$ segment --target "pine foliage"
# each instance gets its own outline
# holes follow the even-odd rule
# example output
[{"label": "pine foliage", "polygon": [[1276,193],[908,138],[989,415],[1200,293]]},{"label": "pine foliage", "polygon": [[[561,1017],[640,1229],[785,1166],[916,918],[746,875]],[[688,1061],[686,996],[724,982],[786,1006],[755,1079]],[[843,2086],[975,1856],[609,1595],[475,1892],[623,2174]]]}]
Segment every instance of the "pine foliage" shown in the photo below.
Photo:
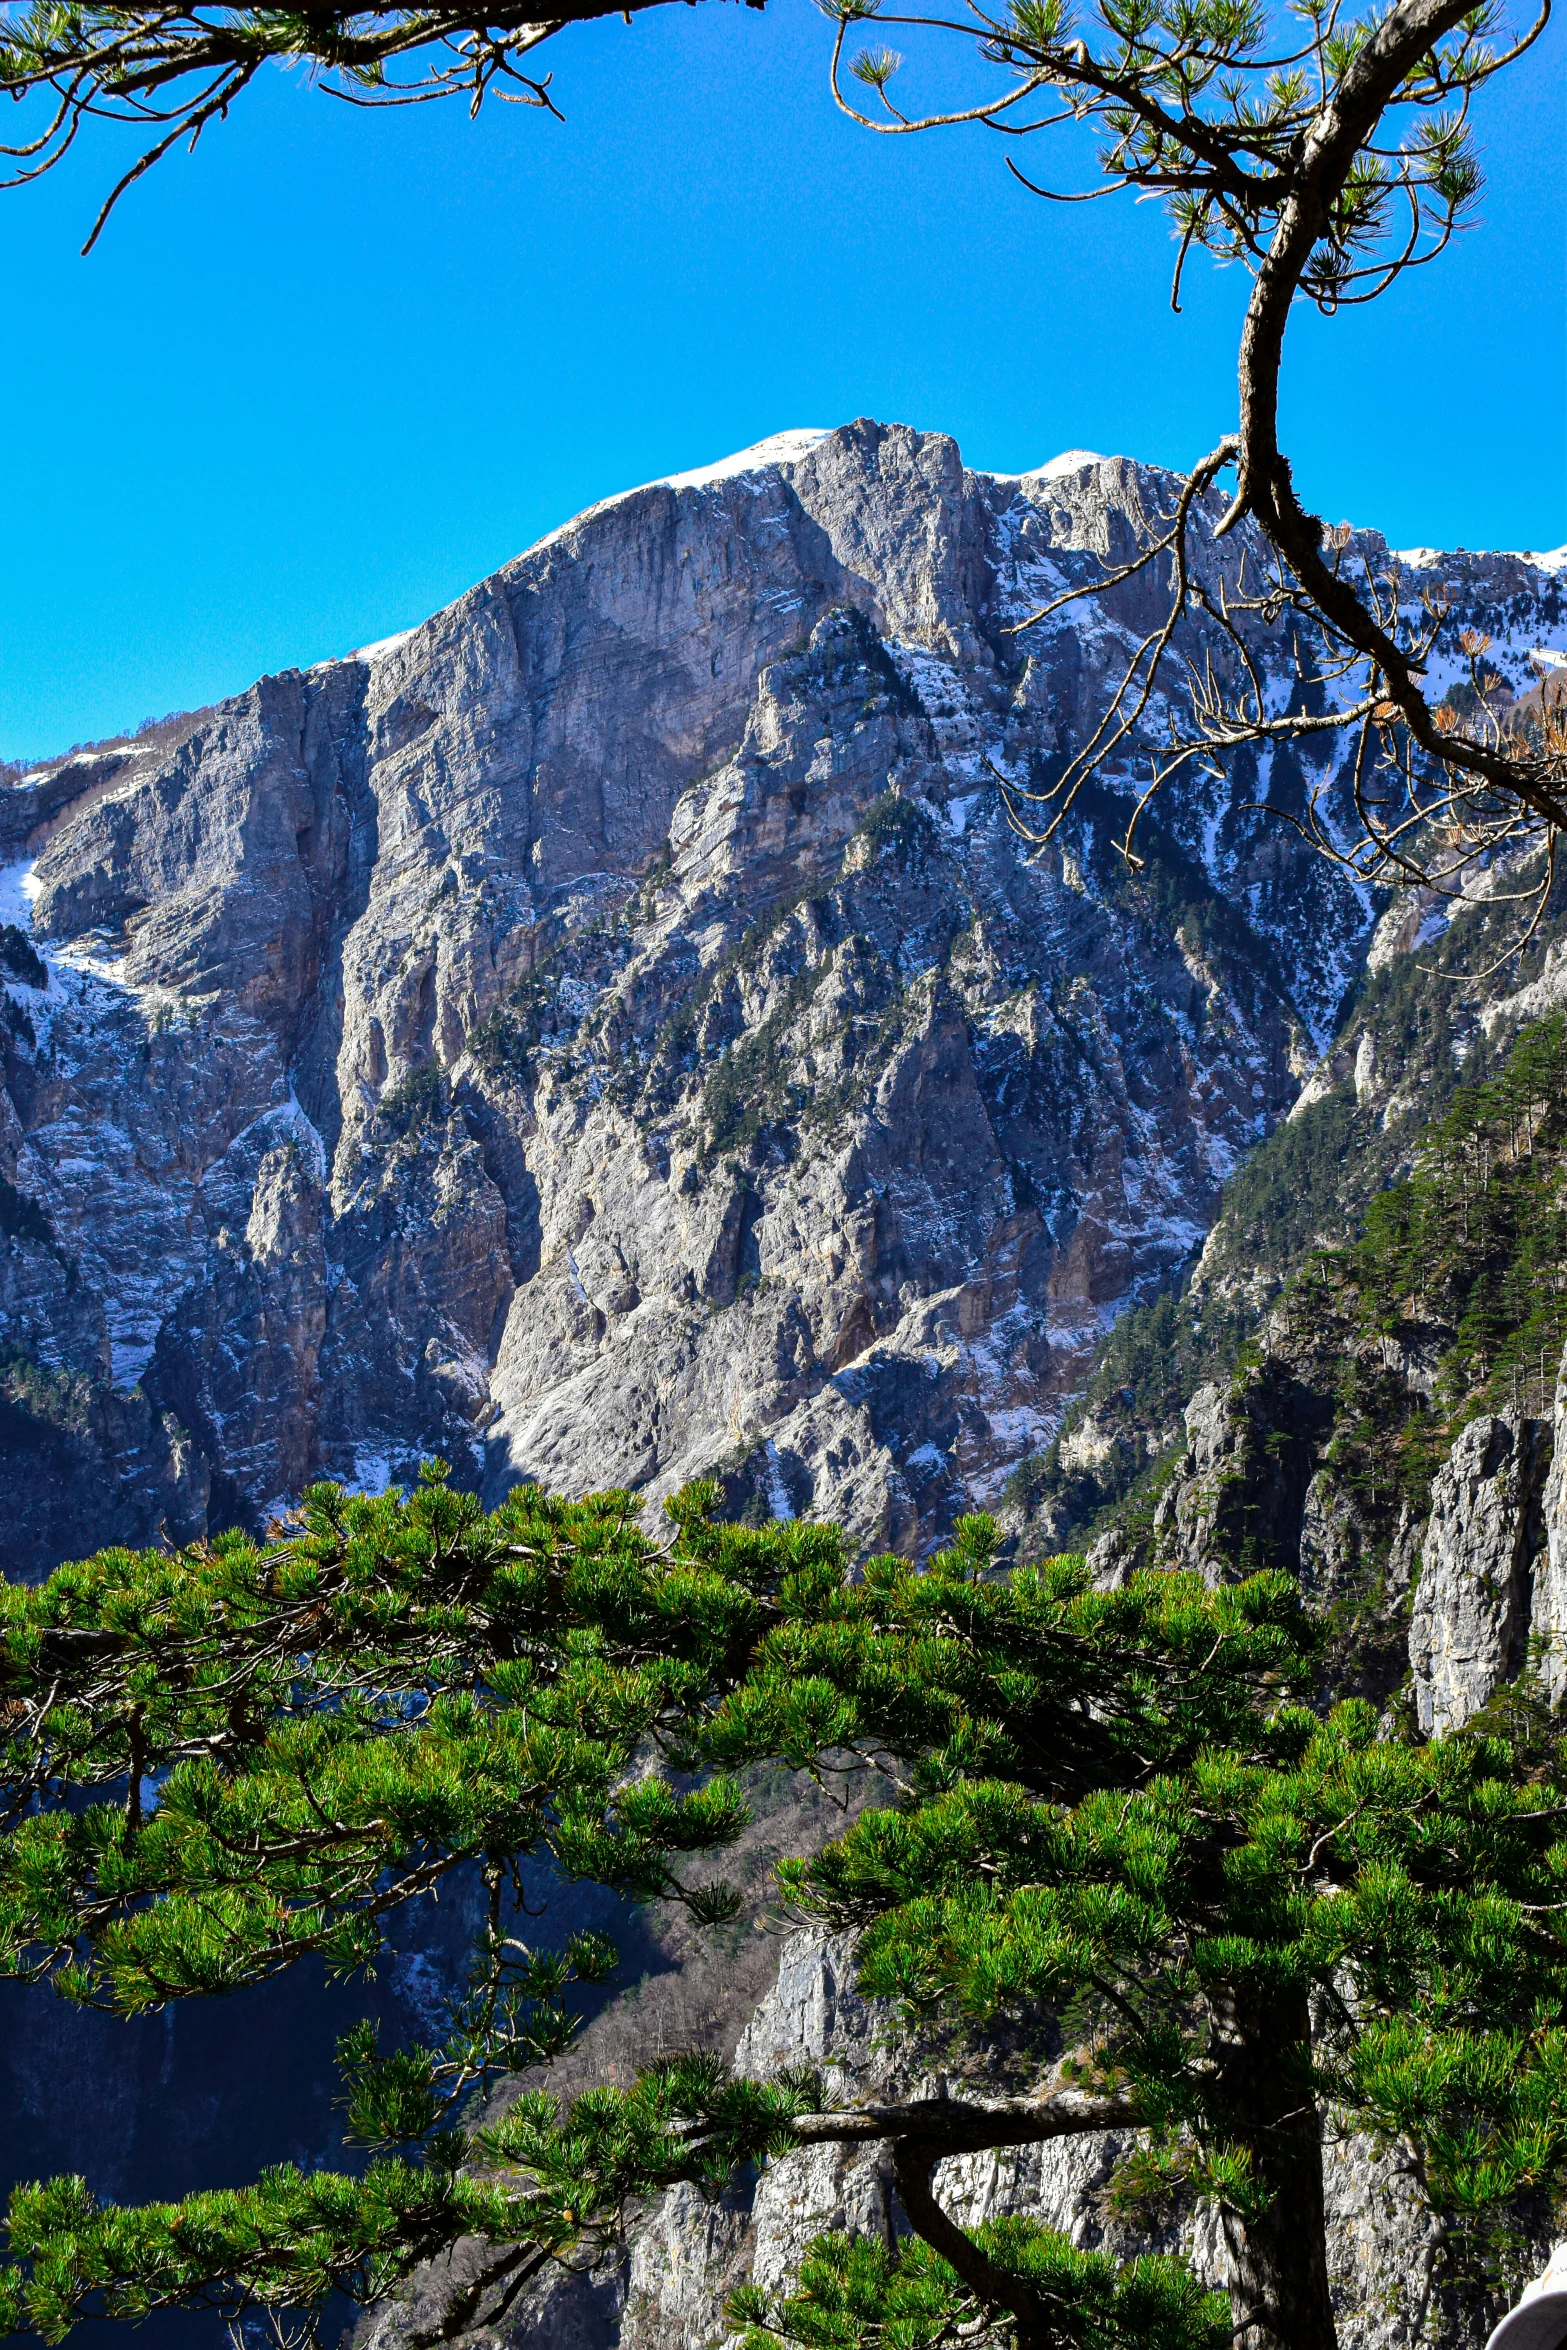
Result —
[{"label": "pine foliage", "polygon": [[[681,2179],[706,2192],[803,2144],[888,2139],[915,2242],[817,2244],[792,2292],[736,2310],[752,2337],[834,2350],[962,2339],[1218,2350],[1221,2315],[1180,2262],[1090,2257],[1027,2221],[959,2231],[923,2185],[946,2154],[1111,2126],[1135,2133],[1122,2191],[1203,2196],[1286,2309],[1289,2239],[1313,2239],[1290,2184],[1320,2174],[1317,2105],[1417,2148],[1429,2194],[1475,2237],[1513,2197],[1567,2182],[1565,1795],[1550,1733],[1472,1735],[1422,1746],[1384,1737],[1364,1705],[1313,1712],[1321,1638],[1281,1575],[1211,1591],[1192,1577],[1149,1573],[1096,1593],[1078,1559],[1002,1570],[990,1521],[972,1518],[924,1570],[895,1557],[857,1563],[832,1527],[717,1525],[707,1488],[680,1497],[670,1540],[655,1544],[625,1493],[568,1503],[523,1488],[489,1516],[432,1468],[413,1493],[366,1501],[317,1487],[282,1535],[167,1554],[111,1552],[4,1595],[0,1956],[7,1971],[126,2014],[260,1980],[314,1952],[344,1976],[371,1966],[397,1910],[464,1866],[489,1885],[488,1917],[440,2044],[382,2049],[367,2022],[341,2042],[350,2133],[371,2155],[360,2173],[273,2168],[252,2185],[134,2209],[100,2204],[80,2179],[27,2186],[13,2196],[0,2325],[59,2339],[83,2318],[188,2306],[312,2313],[335,2291],[365,2303],[463,2237],[482,2251],[446,2322],[491,2324],[550,2261],[592,2259],[641,2198]],[[522,1942],[513,1901],[527,1864],[725,1919],[735,1896],[702,1868],[746,1823],[737,1775],[764,1758],[823,1773],[880,1768],[889,1793],[819,1857],[782,1868],[785,1908],[859,1936],[861,1988],[977,2044],[1005,2024],[1037,2075],[1022,2097],[925,2096],[902,2108],[839,2107],[809,2071],[751,2081],[707,2055],[677,2055],[569,2102],[526,2088],[501,2109],[485,2093],[568,2044],[580,1987],[603,1979],[616,1953],[598,1936]]]},{"label": "pine foliage", "polygon": [[[749,2287],[733,2296],[730,2314],[745,2327],[741,2350],[857,2350],[872,2343],[898,2350],[934,2350],[955,2340],[987,2350],[1007,2340],[1007,2321],[967,2291],[949,2264],[916,2237],[891,2248],[873,2238],[821,2237],[811,2244],[793,2292],[776,2298]],[[1106,2255],[1080,2252],[1062,2234],[1010,2217],[980,2227],[974,2234],[988,2256],[1048,2299],[1057,2318],[1059,2341],[1075,2350],[1106,2350],[1133,2341],[1144,2350],[1228,2350],[1231,2334],[1227,2302],[1201,2288],[1183,2262],[1148,2255],[1123,2265]]]},{"label": "pine foliage", "polygon": [[1542,1360],[1553,1373],[1567,1338],[1567,1214],[1561,1191],[1567,1155],[1567,1023],[1559,1013],[1522,1032],[1494,1078],[1460,1089],[1451,1107],[1425,1137],[1409,1179],[1382,1194],[1368,1205],[1363,1239],[1344,1261],[1327,1260],[1324,1272],[1340,1287],[1353,1287],[1363,1324],[1390,1329],[1416,1317],[1451,1333],[1443,1364],[1442,1395],[1450,1408],[1504,1403],[1521,1377],[1535,1392],[1543,1385]]}]

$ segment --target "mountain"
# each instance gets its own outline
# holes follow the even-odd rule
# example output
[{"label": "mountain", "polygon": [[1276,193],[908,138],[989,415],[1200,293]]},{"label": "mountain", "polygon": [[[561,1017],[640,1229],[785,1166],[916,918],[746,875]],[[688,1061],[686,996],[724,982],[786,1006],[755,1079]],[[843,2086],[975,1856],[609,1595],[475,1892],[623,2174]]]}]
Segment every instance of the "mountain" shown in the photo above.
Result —
[{"label": "mountain", "polygon": [[[1291,1107],[1363,962],[1376,909],[1254,801],[1297,803],[1310,781],[1287,755],[1171,794],[1135,876],[1113,851],[1137,776],[1110,774],[1043,854],[1010,830],[992,770],[1038,791],[1091,731],[1161,592],[1148,574],[1016,633],[1040,602],[1128,555],[1142,516],[1169,507],[1172,477],[1079,452],[1015,480],[971,472],[946,438],[867,423],[799,434],[592,508],[418,629],[123,743],[54,763],[0,796],[10,908],[48,968],[43,990],[13,961],[0,1146],[7,1478],[26,1572],[100,1543],[264,1521],[312,1476],[377,1487],[434,1451],[492,1496],[520,1477],[666,1493],[694,1474],[720,1474],[735,1506],[838,1515],[867,1539],[919,1548],[1047,1445],[1107,1326],[1174,1278],[1213,1223],[1224,1179]],[[1506,670],[1561,627],[1557,577],[1516,557],[1432,557],[1460,624],[1483,619]],[[1287,646],[1258,637],[1282,689]]]},{"label": "mountain", "polygon": [[[1123,561],[1180,485],[1154,469],[1078,451],[1018,478],[972,472],[948,438],[865,422],[776,441],[591,509],[417,629],[0,786],[0,1480],[14,1576],[102,1546],[263,1525],[313,1476],[377,1489],[435,1451],[491,1499],[519,1478],[664,1496],[692,1475],[715,1476],[731,1512],[841,1517],[863,1542],[923,1553],[971,1506],[995,1507],[1022,1552],[1085,1546],[1104,1577],[1146,1557],[1227,1576],[1264,1557],[1298,1571],[1334,1618],[1334,1675],[1429,1724],[1535,1698],[1528,1672],[1567,1624],[1567,1506],[1552,1462],[1567,1260],[1557,1242],[1556,1015],[1567,1001],[1561,885],[1531,937],[1504,884],[1458,918],[1423,893],[1374,898],[1271,815],[1340,780],[1288,752],[1176,783],[1152,808],[1137,872],[1115,850],[1144,776],[1115,764],[1044,847],[1013,831],[996,780],[1044,793],[1094,730],[1161,597],[1147,574],[1024,626],[1045,601]],[[0,2033],[14,2170],[84,2169],[96,2189],[134,2197],[332,2150],[329,1997],[306,1981],[125,2026],[5,1986]],[[745,1919],[719,1947],[645,1915],[570,2077],[615,2077],[639,2047],[685,2041],[908,2070],[920,2052],[876,2050],[841,1951],[759,1933],[770,1853],[832,1832],[825,1810],[782,1781],[759,1789]],[[724,2280],[774,2266],[836,2214],[895,2220],[876,2165],[798,2157],[716,2210],[671,2198],[618,2267],[510,2318],[509,2350],[698,2350],[721,2329]],[[1345,2350],[1478,2338],[1474,2308],[1443,2302],[1398,2162],[1351,2143],[1333,2157]],[[1432,675],[1458,676],[1469,626],[1518,692],[1533,648],[1567,644],[1557,561],[1416,551],[1409,589],[1447,605]],[[1099,2182],[1075,2158],[1059,2174],[1005,2164],[961,2183],[973,2214],[1021,2202],[1100,2240]],[[394,2029],[417,2028],[461,1938],[461,1909],[407,1922],[378,1996]],[[389,2350],[450,2322],[440,2277],[371,2321]],[[1253,655],[1277,695],[1322,693],[1259,626]]]},{"label": "mountain", "polygon": [[[1366,1693],[1413,1734],[1486,1723],[1524,1740],[1559,1734],[1567,1649],[1567,892],[1558,883],[1534,937],[1500,890],[1412,950],[1433,909],[1405,903],[1383,918],[1350,1013],[1291,1116],[1234,1176],[1190,1281],[1118,1322],[1054,1444],[1014,1480],[1013,1521],[1028,1552],[1086,1540],[1096,1580],[1112,1584],[1135,1564],[1193,1569],[1214,1581],[1273,1565],[1295,1573],[1331,1627],[1322,1697]],[[554,2284],[497,2331],[510,2350],[695,2350],[725,2339],[725,2298],[746,2280],[774,2290],[793,2273],[815,2233],[845,2227],[878,2234],[901,2225],[884,2148],[803,2150],[712,2204],[678,2188],[646,2215],[622,2258],[589,2279]],[[1323,2139],[1329,2258],[1340,2350],[1476,2350],[1544,2258],[1557,2222],[1539,2207],[1516,2211],[1506,2256],[1483,2281],[1449,2266],[1409,2152],[1329,2124]],[[923,2044],[856,1993],[851,1945],[808,1933],[783,1942],[776,1974],[743,2029],[727,2016],[709,2034],[752,2073],[817,2062],[846,2095],[916,2096],[945,2074],[982,2090],[1004,2077],[1004,2048]],[[942,2201],[968,2224],[1018,2211],[1064,2229],[1081,2248],[1184,2250],[1214,2283],[1225,2279],[1222,2245],[1200,2209],[1128,2217],[1106,2193],[1131,2141],[1112,2137],[954,2160],[941,2170]],[[653,2008],[629,1985],[573,2050],[573,2081],[612,2077],[625,2050],[650,2043]],[[450,2277],[421,2275],[366,2328],[365,2350],[399,2350],[431,2339],[451,2301]],[[726,1962],[694,1952],[682,1978],[689,2002]],[[488,2342],[482,2307],[465,2339]]]}]

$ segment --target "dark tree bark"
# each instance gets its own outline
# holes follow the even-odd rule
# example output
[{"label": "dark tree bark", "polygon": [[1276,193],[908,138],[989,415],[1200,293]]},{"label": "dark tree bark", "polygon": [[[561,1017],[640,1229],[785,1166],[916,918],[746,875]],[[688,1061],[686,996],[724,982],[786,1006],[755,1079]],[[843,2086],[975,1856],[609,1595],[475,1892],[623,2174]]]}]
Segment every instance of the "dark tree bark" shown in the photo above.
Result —
[{"label": "dark tree bark", "polygon": [[[1252,2215],[1225,2207],[1220,2219],[1231,2266],[1230,2294],[1237,2350],[1339,2350],[1328,2276],[1320,2120],[1312,2076],[1309,2010],[1304,1997],[1233,2005],[1216,2017],[1216,2079],[1210,2111],[1222,2136],[1250,2150],[1261,2209]],[[802,2117],[795,2127],[801,2143],[891,2141],[893,2182],[909,2225],[950,2265],[979,2301],[1009,2312],[1017,2326],[1017,2350],[1054,2350],[1062,2337],[1048,2306],[1017,2277],[996,2264],[940,2204],[931,2181],[937,2165],[960,2152],[1138,2127],[1146,2119],[1131,2096],[1096,2097],[1060,2090],[1039,2098],[1002,2099],[989,2106],[938,2096],[907,2105]]]},{"label": "dark tree bark", "polygon": [[929,2139],[903,2139],[894,2144],[893,2181],[905,2214],[918,2234],[948,2261],[965,2284],[985,2303],[1010,2311],[1016,2323],[1016,2350],[1052,2350],[1059,2337],[1041,2300],[1018,2279],[993,2264],[971,2237],[948,2216],[931,2190],[931,2173],[948,2150]]},{"label": "dark tree bark", "polygon": [[1249,2006],[1220,2045],[1222,2095],[1238,2140],[1250,2148],[1265,2207],[1253,2216],[1224,2207],[1220,2216],[1232,2270],[1230,2287],[1236,2350],[1339,2350],[1327,2266],[1320,2118],[1311,2080],[1309,2014],[1303,1997]]}]

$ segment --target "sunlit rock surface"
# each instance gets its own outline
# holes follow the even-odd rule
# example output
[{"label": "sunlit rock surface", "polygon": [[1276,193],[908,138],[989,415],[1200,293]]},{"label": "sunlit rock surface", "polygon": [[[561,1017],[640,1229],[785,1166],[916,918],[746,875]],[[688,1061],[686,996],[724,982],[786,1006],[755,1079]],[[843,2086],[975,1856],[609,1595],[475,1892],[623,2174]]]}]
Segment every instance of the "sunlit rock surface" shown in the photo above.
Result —
[{"label": "sunlit rock surface", "polygon": [[[48,991],[11,983],[0,1165],[18,1201],[0,1245],[2,1336],[27,1371],[7,1389],[35,1505],[15,1563],[35,1572],[90,1541],[265,1519],[314,1475],[374,1488],[432,1451],[492,1496],[520,1477],[666,1493],[693,1474],[723,1474],[733,1507],[839,1514],[865,1539],[919,1549],[1046,1439],[1106,1323],[1180,1265],[1211,1223],[1225,1173],[1290,1107],[1364,953],[1373,909],[1254,802],[1298,804],[1309,780],[1287,757],[1171,787],[1136,877],[1113,854],[1143,768],[1122,761],[1042,853],[1014,835],[997,784],[1045,792],[1094,727],[1161,594],[1150,574],[1016,632],[1041,603],[1131,552],[1135,518],[1170,500],[1172,479],[1120,460],[1075,459],[1013,480],[968,471],[950,439],[868,423],[784,437],[721,467],[597,506],[409,634],[105,751],[58,763],[7,796],[8,903],[49,957]],[[1540,635],[1554,583],[1516,558],[1457,558],[1453,586],[1494,625],[1502,660]]]},{"label": "sunlit rock surface", "polygon": [[[1109,1325],[1175,1275],[1213,1227],[1225,1179],[1292,1109],[1338,1082],[1339,1007],[1366,963],[1378,907],[1256,804],[1299,810],[1324,774],[1281,752],[1218,780],[1189,770],[1153,809],[1135,875],[1116,852],[1147,765],[1115,760],[1044,846],[1009,825],[1002,782],[1029,819],[1097,725],[1162,596],[1149,574],[1022,627],[1045,602],[1132,554],[1139,520],[1170,504],[1172,477],[1086,453],[1013,479],[969,471],[950,439],[862,421],[606,501],[404,636],[40,772],[0,796],[0,912],[48,963],[5,962],[0,1144],[0,1473],[13,1575],[114,1541],[182,1541],[234,1522],[260,1527],[315,1476],[376,1491],[434,1452],[491,1499],[520,1478],[666,1494],[711,1473],[732,1512],[837,1516],[863,1541],[919,1553],[1047,1445]],[[303,1982],[257,2005],[102,2031],[18,1991],[0,2038],[22,2170],[85,2169],[96,2191],[143,2195],[332,2151],[328,2010]],[[473,2338],[535,2350],[702,2350],[742,2276],[777,2283],[817,2229],[900,2225],[880,2158],[811,2153],[712,2205],[672,2195],[606,2269],[488,2316],[469,2248],[368,2322],[385,2350],[452,2330],[453,2291],[470,2289]],[[1307,1351],[1277,1346],[1242,1386],[1202,1386],[1155,1530],[1167,1560],[1224,1575],[1261,1528],[1328,1606],[1360,1593],[1375,1526],[1323,1455],[1332,1420]],[[1512,1510],[1491,1468],[1389,1539],[1389,1588],[1423,1590],[1413,1668],[1445,1721],[1515,1667],[1522,1626],[1564,1643],[1567,1505],[1534,1423]],[[646,1982],[592,2025],[583,2054],[614,2078],[649,2020],[762,2067],[806,2054],[868,2081],[916,2060],[879,2042],[842,1947],[791,1942],[772,1990],[773,1944],[724,1962],[636,1938]],[[1330,2141],[1327,2158],[1344,2350],[1412,2343],[1429,2313],[1431,2243],[1395,2157]],[[1558,580],[1514,556],[1423,556],[1418,578],[1452,602],[1432,681],[1458,671],[1457,630],[1482,625],[1510,682],[1563,630]],[[944,2188],[967,2215],[1027,2208],[1094,2243],[1118,2241],[1101,2199],[1116,2148],[1081,2145],[955,2167]],[[454,1953],[410,1924],[388,2017],[415,2030]],[[1396,1098],[1396,1056],[1353,1044],[1356,1098]],[[1426,936],[1432,910],[1411,899],[1377,934],[1384,960]],[[1279,705],[1298,688],[1282,642],[1256,650]],[[272,2059],[235,2080],[215,2058],[250,2035]],[[1141,1539],[1112,1534],[1097,1556],[1104,1580],[1126,1572]],[[1533,985],[1536,1012],[1563,999],[1560,958]]]}]

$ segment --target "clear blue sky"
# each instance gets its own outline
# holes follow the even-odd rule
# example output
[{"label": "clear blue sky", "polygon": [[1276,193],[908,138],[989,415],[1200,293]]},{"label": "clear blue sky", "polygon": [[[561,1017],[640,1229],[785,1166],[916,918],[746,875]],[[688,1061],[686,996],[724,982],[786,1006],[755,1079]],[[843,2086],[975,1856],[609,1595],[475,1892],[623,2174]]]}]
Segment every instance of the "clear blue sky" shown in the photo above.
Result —
[{"label": "clear blue sky", "polygon": [[[982,132],[877,141],[834,115],[823,84],[829,27],[807,0],[774,0],[765,16],[734,5],[674,8],[561,36],[551,56],[566,123],[497,104],[474,126],[456,105],[368,117],[277,74],[189,159],[172,157],[128,199],[90,260],[75,254],[118,150],[88,141],[51,181],[0,199],[6,330],[0,413],[6,459],[0,594],[0,756],[38,755],[239,689],[261,672],[330,655],[418,620],[595,497],[727,453],[778,429],[872,415],[954,433],[970,463],[1013,471],[1079,444],[1185,466],[1232,425],[1241,275],[1192,266],[1184,317],[1167,311],[1168,230],[1153,206],[1047,207],[1017,190]],[[1567,107],[1567,36],[1560,27],[1479,109],[1490,183],[1481,222],[1456,253],[1370,311],[1292,326],[1284,431],[1304,493],[1321,512],[1385,528],[1393,542],[1548,547],[1567,541]]]}]

